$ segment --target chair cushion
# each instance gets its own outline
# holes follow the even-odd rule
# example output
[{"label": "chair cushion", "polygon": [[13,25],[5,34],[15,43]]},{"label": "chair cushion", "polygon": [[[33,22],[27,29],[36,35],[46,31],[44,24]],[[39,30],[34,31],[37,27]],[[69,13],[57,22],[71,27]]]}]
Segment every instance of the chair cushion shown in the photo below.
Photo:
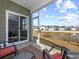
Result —
[{"label": "chair cushion", "polygon": [[60,53],[54,53],[56,54],[52,55],[52,59],[62,59],[62,54]]},{"label": "chair cushion", "polygon": [[16,51],[15,50],[14,46],[13,45],[12,47],[8,47],[0,49],[0,57],[3,57]]}]

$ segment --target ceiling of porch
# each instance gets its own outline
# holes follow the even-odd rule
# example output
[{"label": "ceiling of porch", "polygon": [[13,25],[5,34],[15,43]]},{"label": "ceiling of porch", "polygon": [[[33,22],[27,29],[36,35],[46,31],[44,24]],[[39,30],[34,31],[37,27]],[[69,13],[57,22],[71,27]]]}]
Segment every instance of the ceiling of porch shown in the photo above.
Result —
[{"label": "ceiling of porch", "polygon": [[42,8],[55,1],[56,0],[11,0],[14,2],[25,7],[29,9],[31,9],[31,11],[32,13]]}]

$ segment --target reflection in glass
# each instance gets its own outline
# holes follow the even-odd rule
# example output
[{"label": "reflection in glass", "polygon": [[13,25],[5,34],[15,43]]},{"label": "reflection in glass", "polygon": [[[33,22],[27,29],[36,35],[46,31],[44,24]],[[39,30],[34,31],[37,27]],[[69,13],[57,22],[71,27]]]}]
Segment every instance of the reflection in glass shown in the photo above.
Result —
[{"label": "reflection in glass", "polygon": [[22,16],[20,16],[20,40],[23,41],[21,40],[26,40],[27,38],[27,18]]},{"label": "reflection in glass", "polygon": [[8,25],[9,27],[8,32],[9,34],[8,33],[9,39],[9,43],[18,41],[18,16],[12,14],[8,14]]}]

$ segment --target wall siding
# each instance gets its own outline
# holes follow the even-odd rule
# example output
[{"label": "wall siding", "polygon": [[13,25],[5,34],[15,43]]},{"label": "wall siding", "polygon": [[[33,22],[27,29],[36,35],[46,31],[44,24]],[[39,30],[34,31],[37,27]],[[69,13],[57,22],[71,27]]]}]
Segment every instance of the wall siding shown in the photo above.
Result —
[{"label": "wall siding", "polygon": [[[10,0],[0,0],[0,39],[5,40],[6,38],[6,30],[5,32],[6,27],[5,20],[6,22],[5,16],[6,18],[5,11],[8,10],[13,11],[17,13],[23,14],[24,15],[29,16],[29,22],[30,20],[29,25],[29,34],[27,35],[31,35],[31,13],[29,9],[25,8],[24,7],[19,5],[15,3]],[[31,39],[31,36],[28,38]]]}]

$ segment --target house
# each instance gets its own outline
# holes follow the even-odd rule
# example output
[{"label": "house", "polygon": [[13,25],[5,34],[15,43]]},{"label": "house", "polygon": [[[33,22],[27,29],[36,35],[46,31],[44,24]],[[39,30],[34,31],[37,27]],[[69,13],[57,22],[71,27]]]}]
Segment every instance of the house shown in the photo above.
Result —
[{"label": "house", "polygon": [[78,29],[76,27],[72,27],[71,29],[72,31],[76,31]]},{"label": "house", "polygon": [[60,26],[59,29],[59,31],[64,31],[65,30],[65,26]]},{"label": "house", "polygon": [[[41,8],[45,7],[47,5],[53,1],[51,0],[47,1],[43,0],[45,1],[42,1],[43,2],[45,3],[41,3],[41,2],[41,0],[39,1],[40,0],[36,1],[38,0],[32,1],[28,1],[30,0],[25,1],[19,0],[0,0],[0,40],[4,41],[8,41],[7,44],[8,45],[10,45],[10,43],[15,42],[15,44],[21,44],[21,43],[25,44],[27,44],[23,42],[33,41],[31,40],[33,40],[32,35],[32,17],[31,19],[32,13],[33,13]],[[21,45],[20,48],[24,47],[24,44],[23,46]],[[37,4],[38,3],[38,5],[34,5]]]},{"label": "house", "polygon": [[54,31],[55,27],[54,29],[54,26],[49,26],[49,30],[50,32]]},{"label": "house", "polygon": [[67,26],[66,25],[65,30],[72,31],[78,30],[77,29],[77,27],[71,26]]},{"label": "house", "polygon": [[45,25],[41,25],[40,28],[41,31],[45,31]]},{"label": "house", "polygon": [[33,26],[33,30],[36,31],[38,31],[38,26]]},{"label": "house", "polygon": [[59,26],[54,26],[55,30],[54,28],[55,31],[59,31]]},{"label": "house", "polygon": [[[31,28],[32,30],[31,26],[31,22],[30,24],[31,18],[31,10],[20,5],[14,2],[14,0],[0,0],[0,40],[7,41],[9,41],[5,44],[9,45],[13,42],[17,42],[14,44],[19,44],[23,42],[23,41],[26,42],[30,40],[31,39],[32,39],[31,35],[32,37],[32,35],[31,31],[32,32]],[[30,37],[28,36],[29,34],[30,36]],[[22,47],[21,45],[20,49]]]},{"label": "house", "polygon": [[54,31],[54,29],[55,28],[51,27],[50,26],[49,31]]},{"label": "house", "polygon": [[70,26],[66,26],[65,29],[67,31],[71,31],[71,27]]},{"label": "house", "polygon": [[53,29],[53,27],[51,26],[41,25],[40,28],[41,31],[52,31]]}]

